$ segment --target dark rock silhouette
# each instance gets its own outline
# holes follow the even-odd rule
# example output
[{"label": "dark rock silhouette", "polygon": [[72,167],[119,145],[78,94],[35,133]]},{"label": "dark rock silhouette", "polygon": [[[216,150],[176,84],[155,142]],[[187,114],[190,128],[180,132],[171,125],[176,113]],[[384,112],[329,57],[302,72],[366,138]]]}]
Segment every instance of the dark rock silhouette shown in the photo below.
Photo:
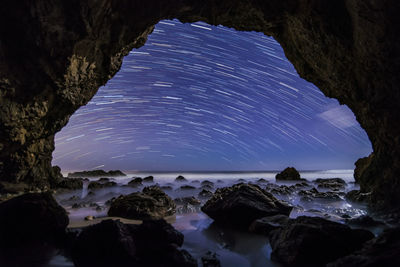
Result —
[{"label": "dark rock silhouette", "polygon": [[292,167],[288,167],[281,172],[276,175],[276,180],[279,181],[279,180],[286,181],[291,181],[302,180],[299,173],[296,169]]},{"label": "dark rock silhouette", "polygon": [[272,260],[280,262],[286,265],[297,266],[323,266],[327,263],[351,253],[361,248],[363,243],[375,237],[371,232],[358,229],[354,230],[347,226],[339,223],[329,221],[325,219],[317,217],[308,217],[302,216],[289,221],[284,227],[272,231],[269,236],[270,243],[273,250],[271,256]]},{"label": "dark rock silhouette", "polygon": [[249,225],[255,220],[263,217],[280,214],[289,215],[292,209],[292,207],[276,199],[273,195],[256,185],[246,184],[241,183],[228,187],[217,189],[213,196],[202,206],[201,210],[216,221],[218,223],[234,227],[248,229]]},{"label": "dark rock silhouette", "polygon": [[111,170],[108,172],[107,172],[103,170],[93,170],[91,171],[84,171],[80,172],[68,173],[68,177],[70,178],[89,177],[96,177],[107,176],[111,177],[118,176],[126,176],[126,174],[125,174],[119,170]]}]

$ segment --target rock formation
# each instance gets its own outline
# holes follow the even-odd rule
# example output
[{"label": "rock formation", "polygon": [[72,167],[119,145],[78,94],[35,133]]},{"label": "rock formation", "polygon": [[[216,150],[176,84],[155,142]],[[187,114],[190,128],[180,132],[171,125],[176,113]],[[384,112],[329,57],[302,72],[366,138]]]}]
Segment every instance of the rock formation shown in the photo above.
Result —
[{"label": "rock formation", "polygon": [[198,1],[178,0],[164,1],[158,0],[136,1],[125,0],[111,1],[46,1],[42,0],[25,2],[5,0],[0,15],[0,181],[24,182],[41,187],[52,186],[60,176],[59,169],[51,167],[52,152],[54,148],[54,136],[68,121],[71,114],[91,99],[101,85],[105,84],[120,68],[123,58],[130,51],[143,45],[157,22],[163,19],[177,18],[183,22],[203,21],[213,25],[223,25],[243,31],[258,31],[274,37],[282,46],[288,59],[293,63],[300,76],[318,86],[326,96],[338,99],[341,104],[347,104],[369,136],[374,150],[373,157],[363,162],[362,170],[357,178],[363,193],[372,191],[371,200],[375,206],[396,207],[400,204],[400,127],[398,123],[400,111],[399,69],[400,37],[400,3],[395,0],[304,1],[276,0],[267,1],[245,0]]}]

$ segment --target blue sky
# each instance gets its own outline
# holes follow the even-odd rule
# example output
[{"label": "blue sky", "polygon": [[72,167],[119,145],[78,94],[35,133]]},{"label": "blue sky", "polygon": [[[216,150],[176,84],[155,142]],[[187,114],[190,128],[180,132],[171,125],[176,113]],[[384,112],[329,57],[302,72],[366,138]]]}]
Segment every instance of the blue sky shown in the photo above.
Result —
[{"label": "blue sky", "polygon": [[255,32],[240,32],[221,26],[216,27],[201,23],[183,24],[175,20],[159,22],[144,47],[134,50],[125,58],[121,69],[94,97],[86,106],[80,108],[71,118],[67,126],[56,135],[56,149],[53,155],[53,164],[58,165],[64,170],[107,169],[163,171],[213,171],[278,170],[290,165],[303,170],[342,169],[352,169],[356,160],[369,154],[372,150],[366,133],[362,130],[351,111],[345,106],[341,106],[336,100],[325,97],[319,89],[299,77],[291,63],[285,58],[283,50],[274,39]]}]

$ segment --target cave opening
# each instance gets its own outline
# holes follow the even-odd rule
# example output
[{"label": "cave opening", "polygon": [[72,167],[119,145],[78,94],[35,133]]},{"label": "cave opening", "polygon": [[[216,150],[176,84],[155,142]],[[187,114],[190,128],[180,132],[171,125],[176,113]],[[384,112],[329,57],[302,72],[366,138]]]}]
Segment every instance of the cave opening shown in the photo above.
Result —
[{"label": "cave opening", "polygon": [[293,66],[286,58],[280,45],[272,38],[256,32],[241,32],[222,26],[212,26],[202,22],[182,24],[177,20],[165,20],[158,23],[144,46],[133,50],[125,58],[121,69],[93,98],[86,106],[82,106],[71,118],[69,124],[56,135],[56,148],[54,154],[53,165],[59,165],[64,171],[88,169],[119,169],[127,171],[253,171],[280,170],[290,165],[302,170],[319,170],[346,169],[352,171],[355,161],[371,152],[371,145],[365,132],[359,125],[350,109],[324,96],[318,88],[300,78]]}]

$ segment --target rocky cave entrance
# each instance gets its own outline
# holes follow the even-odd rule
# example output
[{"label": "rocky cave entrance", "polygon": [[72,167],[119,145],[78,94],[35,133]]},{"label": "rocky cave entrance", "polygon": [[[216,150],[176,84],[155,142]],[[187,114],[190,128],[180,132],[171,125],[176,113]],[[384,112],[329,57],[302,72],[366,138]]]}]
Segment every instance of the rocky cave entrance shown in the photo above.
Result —
[{"label": "rocky cave entrance", "polygon": [[80,108],[71,118],[68,125],[56,135],[56,146],[52,165],[59,165],[66,174],[69,170],[118,169],[125,171],[258,171],[282,170],[287,166],[294,166],[300,170],[354,169],[354,162],[359,158],[371,154],[371,144],[350,110],[345,106],[339,105],[336,100],[327,98],[313,85],[300,78],[293,66],[286,58],[280,45],[272,38],[256,32],[238,32],[233,29],[199,22],[183,24],[176,20],[166,20],[159,22],[143,47],[131,51],[125,58],[121,69],[94,97],[87,105]]}]

